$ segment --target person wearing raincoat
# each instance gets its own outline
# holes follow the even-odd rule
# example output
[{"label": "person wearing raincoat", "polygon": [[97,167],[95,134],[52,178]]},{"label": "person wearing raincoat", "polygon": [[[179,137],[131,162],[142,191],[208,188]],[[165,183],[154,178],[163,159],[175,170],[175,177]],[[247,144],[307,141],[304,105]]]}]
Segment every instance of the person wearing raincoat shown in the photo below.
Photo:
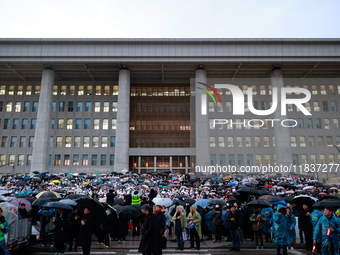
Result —
[{"label": "person wearing raincoat", "polygon": [[187,227],[187,221],[185,213],[183,211],[183,207],[181,206],[177,206],[176,208],[176,212],[173,217],[172,220],[174,223],[174,228],[178,246],[176,249],[177,250],[183,250],[184,248],[184,244],[183,240],[182,231],[185,231]]},{"label": "person wearing raincoat", "polygon": [[288,218],[289,230],[289,239],[290,243],[289,245],[291,250],[293,251],[294,249],[293,247],[296,242],[296,233],[295,229],[296,223],[295,214],[294,216],[293,211],[291,207],[288,206],[286,207],[287,211]]},{"label": "person wearing raincoat", "polygon": [[[314,233],[316,226],[320,218],[321,218],[323,214],[323,210],[321,211],[317,209],[314,209],[314,210],[311,214],[310,216],[312,225],[313,227],[313,233]],[[316,247],[318,254],[321,254],[321,238],[320,236],[319,240],[315,240],[317,241],[315,247],[316,245]]]},{"label": "person wearing raincoat", "polygon": [[205,217],[204,216],[205,224],[205,229],[208,236],[208,239],[206,240],[212,240],[212,234],[215,234],[214,222],[213,217],[211,212],[208,208],[204,209],[206,210]]},{"label": "person wearing raincoat", "polygon": [[313,238],[313,244],[316,245],[317,241],[321,239],[321,243],[322,247],[321,250],[323,255],[332,255],[330,254],[339,255],[340,253],[340,239],[339,235],[340,231],[340,221],[333,212],[333,208],[326,207],[324,210],[324,214],[319,220],[315,228]]},{"label": "person wearing raincoat", "polygon": [[272,242],[271,235],[272,232],[271,229],[273,221],[273,217],[274,213],[273,209],[270,207],[268,208],[263,208],[261,212],[261,214],[265,217],[266,221],[264,223],[263,228],[265,235],[266,240],[265,243]]},{"label": "person wearing raincoat", "polygon": [[5,234],[9,232],[10,228],[8,223],[4,216],[2,216],[3,211],[1,207],[0,210],[0,244],[1,252],[0,254],[2,254],[6,255],[11,254],[7,251],[6,247]]},{"label": "person wearing raincoat", "polygon": [[194,239],[196,239],[196,249],[199,250],[200,248],[200,241],[202,237],[201,234],[201,218],[200,214],[196,211],[196,209],[194,205],[193,204],[190,208],[190,212],[188,215],[187,219],[188,223],[191,219],[194,222],[192,223],[196,226],[189,230],[190,236],[191,248],[194,249]]},{"label": "person wearing raincoat", "polygon": [[286,208],[283,206],[279,204],[277,208],[277,212],[274,214],[273,219],[275,231],[275,238],[277,255],[281,255],[280,251],[282,246],[283,251],[283,255],[287,255],[287,247],[290,242],[289,238],[289,234],[290,226],[288,223],[289,218],[287,214],[286,213]]}]

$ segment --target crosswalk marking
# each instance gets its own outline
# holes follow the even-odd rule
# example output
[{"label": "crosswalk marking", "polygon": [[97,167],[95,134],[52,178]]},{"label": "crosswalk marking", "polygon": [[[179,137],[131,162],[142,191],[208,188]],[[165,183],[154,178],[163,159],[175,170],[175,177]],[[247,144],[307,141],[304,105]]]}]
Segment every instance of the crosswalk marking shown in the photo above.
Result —
[{"label": "crosswalk marking", "polygon": [[[162,253],[173,252],[178,252],[178,250],[172,249],[162,249]],[[199,250],[195,250],[195,252],[207,252],[209,251],[205,249],[201,249]],[[186,249],[184,249],[183,252],[188,252],[192,250]],[[138,252],[137,248],[136,250],[131,250],[128,252]]]}]

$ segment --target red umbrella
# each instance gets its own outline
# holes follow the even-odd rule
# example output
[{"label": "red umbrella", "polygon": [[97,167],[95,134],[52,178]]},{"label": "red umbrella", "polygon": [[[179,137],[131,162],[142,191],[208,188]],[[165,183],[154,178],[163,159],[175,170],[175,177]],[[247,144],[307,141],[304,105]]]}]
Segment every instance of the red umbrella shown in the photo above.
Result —
[{"label": "red umbrella", "polygon": [[268,184],[266,184],[265,187],[272,188],[272,185]]},{"label": "red umbrella", "polygon": [[322,196],[326,196],[327,194],[323,192],[320,192],[319,195]]}]

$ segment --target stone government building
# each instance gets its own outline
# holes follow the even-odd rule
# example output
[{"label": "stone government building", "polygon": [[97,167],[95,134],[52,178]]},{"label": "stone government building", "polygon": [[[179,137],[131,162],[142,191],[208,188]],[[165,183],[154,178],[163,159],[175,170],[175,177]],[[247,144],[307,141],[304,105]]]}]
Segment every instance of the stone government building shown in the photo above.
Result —
[{"label": "stone government building", "polygon": [[[304,164],[319,163],[340,164],[340,157],[333,144],[340,145],[339,118],[340,79],[332,85],[319,85],[309,88],[313,95],[319,95],[311,100],[312,120],[302,119],[298,128],[273,131],[259,130],[252,132],[235,128],[218,132],[209,125],[209,120],[197,115],[197,102],[196,111],[196,150],[190,138],[191,125],[190,94],[190,80],[206,82],[207,78],[270,78],[273,84],[280,83],[283,78],[340,78],[340,45],[340,39],[0,39],[0,122],[1,138],[0,157],[1,173],[16,173],[27,174],[33,171],[66,172],[94,172],[105,173],[127,169],[142,173],[169,170],[182,173],[193,171],[195,165],[207,165],[215,163],[240,165],[285,163]],[[263,96],[268,95],[268,87],[258,88],[254,100],[263,107]],[[229,103],[218,109],[209,104],[209,111],[229,112]],[[319,178],[325,180],[339,175],[339,173],[319,173]],[[223,94],[224,100],[229,97]]]}]

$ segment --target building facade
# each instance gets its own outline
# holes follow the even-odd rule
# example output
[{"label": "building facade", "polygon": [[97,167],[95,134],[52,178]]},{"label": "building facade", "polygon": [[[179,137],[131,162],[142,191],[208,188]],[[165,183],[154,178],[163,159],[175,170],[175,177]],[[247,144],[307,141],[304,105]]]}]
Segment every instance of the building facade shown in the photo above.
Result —
[{"label": "building facade", "polygon": [[[310,103],[312,117],[302,117],[296,108],[288,108],[288,115],[297,119],[299,125],[295,128],[243,128],[238,125],[212,126],[208,117],[199,115],[201,90],[190,91],[191,82],[206,82],[213,78],[251,79],[264,78],[270,81],[266,86],[254,86],[254,100],[260,110],[270,106],[272,87],[284,87],[283,78],[313,79],[320,78],[336,79],[340,77],[340,39],[0,39],[0,126],[1,134],[0,163],[2,173],[58,172],[92,172],[106,173],[128,169],[142,173],[167,170],[183,173],[195,170],[195,165],[226,164],[236,165],[285,164],[340,163],[339,153],[332,145],[340,145],[339,114],[340,81],[335,79],[333,84],[323,84],[307,85],[314,96]],[[227,91],[221,90],[220,95],[226,103],[218,108],[208,101],[208,112],[218,117],[231,111],[231,98]],[[319,173],[319,178],[325,179],[337,176],[338,172]],[[193,105],[191,96],[194,92],[196,99]]]}]

